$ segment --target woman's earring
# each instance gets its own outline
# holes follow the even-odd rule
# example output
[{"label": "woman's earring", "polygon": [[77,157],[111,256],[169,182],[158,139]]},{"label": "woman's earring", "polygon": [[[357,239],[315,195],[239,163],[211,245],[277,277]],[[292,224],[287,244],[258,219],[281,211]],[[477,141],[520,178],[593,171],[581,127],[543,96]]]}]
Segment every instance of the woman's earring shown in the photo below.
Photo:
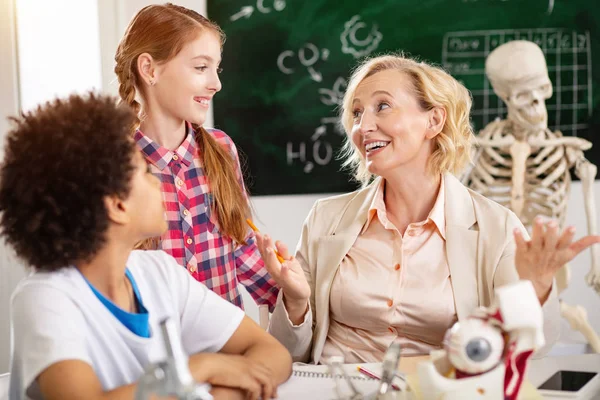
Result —
[{"label": "woman's earring", "polygon": [[154,86],[155,83],[154,80],[150,80],[149,83],[150,86]]}]

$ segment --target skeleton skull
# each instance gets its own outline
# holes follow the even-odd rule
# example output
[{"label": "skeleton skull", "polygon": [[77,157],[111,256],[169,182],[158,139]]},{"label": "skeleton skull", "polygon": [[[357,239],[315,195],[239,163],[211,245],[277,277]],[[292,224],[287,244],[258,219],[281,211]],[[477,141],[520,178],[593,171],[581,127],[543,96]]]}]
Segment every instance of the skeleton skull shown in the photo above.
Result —
[{"label": "skeleton skull", "polygon": [[495,92],[505,103],[508,109],[508,118],[518,127],[526,131],[537,131],[547,128],[547,112],[545,100],[552,96],[552,84],[549,78],[545,58],[543,52],[534,42],[518,40],[505,43],[492,51],[487,58],[485,67],[488,78]]}]

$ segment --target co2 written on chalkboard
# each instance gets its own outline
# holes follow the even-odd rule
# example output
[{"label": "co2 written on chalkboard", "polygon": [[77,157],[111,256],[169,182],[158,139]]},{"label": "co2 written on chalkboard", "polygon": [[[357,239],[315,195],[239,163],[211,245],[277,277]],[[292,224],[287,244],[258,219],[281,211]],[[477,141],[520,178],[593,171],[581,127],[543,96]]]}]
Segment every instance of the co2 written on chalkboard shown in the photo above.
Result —
[{"label": "co2 written on chalkboard", "polygon": [[[559,1],[545,0],[381,0],[377,2],[321,0],[304,1],[274,0],[208,0],[208,15],[224,29],[227,36],[223,57],[222,91],[215,98],[215,125],[229,134],[246,155],[251,176],[251,192],[256,195],[338,192],[353,190],[356,186],[340,168],[341,163],[337,156],[345,135],[338,123],[338,112],[351,70],[363,57],[384,53],[402,51],[443,66],[473,92],[473,122],[477,130],[496,117],[505,115],[506,110],[493,92],[483,70],[485,58],[493,48],[509,40],[524,39],[537,42],[545,52],[556,93],[548,103],[550,129],[560,129],[564,134],[593,138],[592,132],[599,129],[599,96],[594,96],[593,88],[598,86],[600,77],[591,67],[599,53],[600,3],[583,0]],[[600,163],[600,143],[587,155],[596,165]]]}]

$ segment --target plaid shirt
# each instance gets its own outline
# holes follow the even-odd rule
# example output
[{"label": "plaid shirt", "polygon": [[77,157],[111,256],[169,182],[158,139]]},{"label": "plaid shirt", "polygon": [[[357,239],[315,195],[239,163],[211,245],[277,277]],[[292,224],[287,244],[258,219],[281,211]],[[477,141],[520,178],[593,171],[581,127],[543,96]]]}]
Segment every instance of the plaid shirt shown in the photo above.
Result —
[{"label": "plaid shirt", "polygon": [[[244,285],[250,294],[258,304],[268,304],[271,311],[276,301],[278,289],[266,270],[255,242],[254,233],[249,229],[246,245],[235,246],[235,241],[220,232],[217,219],[210,207],[213,199],[194,138],[195,132],[188,125],[188,133],[184,141],[175,151],[171,151],[157,144],[138,130],[135,134],[134,139],[151,167],[152,172],[160,179],[165,205],[168,228],[161,238],[160,248],[173,256],[196,279],[227,300],[243,309],[242,300],[238,287],[238,282]],[[244,186],[236,148],[230,137],[220,130],[207,130],[217,141],[228,149],[237,162],[237,173],[240,185]]]}]

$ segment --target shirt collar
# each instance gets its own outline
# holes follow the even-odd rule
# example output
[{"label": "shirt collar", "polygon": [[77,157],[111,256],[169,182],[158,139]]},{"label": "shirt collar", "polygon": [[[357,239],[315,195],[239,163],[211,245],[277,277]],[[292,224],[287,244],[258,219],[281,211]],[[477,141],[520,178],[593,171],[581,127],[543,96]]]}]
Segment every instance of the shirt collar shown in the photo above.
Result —
[{"label": "shirt collar", "polygon": [[[368,217],[366,222],[361,231],[361,235],[366,231],[376,216],[385,227],[388,228],[386,208],[384,200],[385,179],[381,179],[376,191],[375,195],[369,208]],[[430,221],[434,223],[443,239],[446,240],[445,231],[445,212],[444,208],[445,204],[445,194],[444,179],[442,177],[438,194],[433,207],[424,223],[425,224]]]},{"label": "shirt collar", "polygon": [[445,192],[444,179],[442,175],[439,191],[435,204],[429,214],[428,219],[429,220],[433,221],[441,235],[444,240],[446,239],[445,232]]},{"label": "shirt collar", "polygon": [[386,214],[386,210],[384,200],[384,196],[385,180],[381,179],[369,208],[367,220],[361,232],[362,235],[366,231],[373,221],[373,220],[377,215],[380,221],[381,217]]},{"label": "shirt collar", "polygon": [[156,166],[161,171],[172,162],[176,162],[179,160],[186,166],[190,165],[197,150],[195,139],[195,132],[190,124],[186,124],[186,137],[179,147],[174,151],[169,150],[155,142],[138,129],[134,136],[134,140],[148,161]]}]

